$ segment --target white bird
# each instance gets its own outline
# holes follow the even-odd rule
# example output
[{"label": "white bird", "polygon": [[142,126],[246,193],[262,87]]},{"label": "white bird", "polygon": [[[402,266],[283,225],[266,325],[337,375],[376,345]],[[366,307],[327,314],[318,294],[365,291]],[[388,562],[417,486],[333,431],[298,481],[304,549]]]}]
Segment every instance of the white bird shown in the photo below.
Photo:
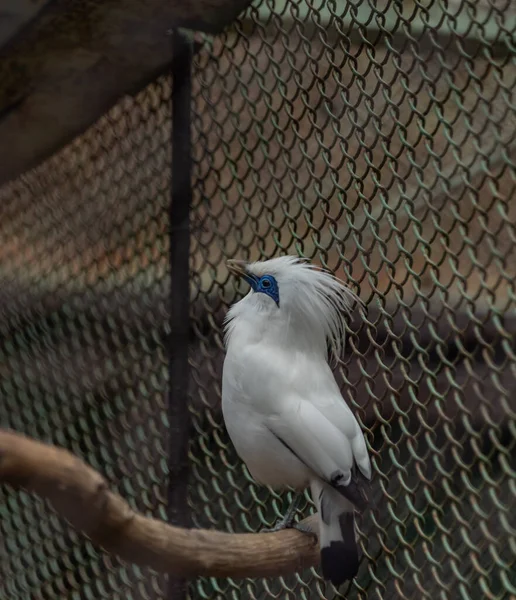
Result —
[{"label": "white bird", "polygon": [[[309,486],[318,511],[322,570],[323,577],[338,586],[358,573],[359,560],[354,523],[354,508],[364,511],[368,502],[362,486],[371,478],[371,465],[364,437],[355,417],[343,399],[329,364],[328,347],[333,358],[339,355],[343,347],[345,331],[345,317],[358,297],[337,278],[297,257],[284,256],[261,262],[228,261],[229,271],[246,281],[252,289],[243,299],[231,306],[225,320],[226,355],[223,368],[222,409],[227,430],[237,452],[256,481],[276,489],[290,487],[300,491]],[[297,494],[285,517],[272,531],[291,526],[299,498]]]}]

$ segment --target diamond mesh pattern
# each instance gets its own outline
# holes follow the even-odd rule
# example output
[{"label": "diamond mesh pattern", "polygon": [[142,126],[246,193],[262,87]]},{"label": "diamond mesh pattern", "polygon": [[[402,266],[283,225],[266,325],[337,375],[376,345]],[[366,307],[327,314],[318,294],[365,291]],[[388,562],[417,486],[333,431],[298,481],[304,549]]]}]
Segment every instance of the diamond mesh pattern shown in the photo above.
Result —
[{"label": "diamond mesh pattern", "polygon": [[[339,595],[348,598],[512,598],[516,596],[515,334],[516,208],[514,148],[516,75],[514,7],[504,2],[297,2],[271,3],[261,0],[223,35],[205,39],[194,63],[193,129],[194,165],[191,254],[192,339],[190,348],[191,472],[189,500],[194,525],[232,531],[253,531],[275,522],[288,498],[255,485],[227,439],[220,412],[223,312],[241,293],[225,269],[225,258],[257,258],[296,251],[325,266],[355,286],[369,309],[350,322],[349,343],[337,374],[342,391],[364,427],[373,458],[375,508],[358,522],[364,556],[358,578]],[[100,471],[135,508],[165,519],[167,474],[166,357],[164,347],[170,279],[168,270],[169,116],[170,84],[163,78],[132,99],[124,100],[82,137],[45,164],[0,191],[2,306],[0,350],[1,424],[68,447]],[[120,563],[93,548],[35,499],[3,489],[0,550],[7,598],[164,598],[164,577]],[[191,598],[334,598],[336,592],[312,569],[290,577],[241,581],[201,578],[190,585]],[[308,499],[301,512],[312,510]]]}]

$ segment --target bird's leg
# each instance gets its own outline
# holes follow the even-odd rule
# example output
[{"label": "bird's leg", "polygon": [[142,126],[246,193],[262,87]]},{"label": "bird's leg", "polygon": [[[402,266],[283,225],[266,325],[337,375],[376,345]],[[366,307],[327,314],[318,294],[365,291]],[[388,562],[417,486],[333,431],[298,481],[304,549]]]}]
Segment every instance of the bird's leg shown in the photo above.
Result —
[{"label": "bird's leg", "polygon": [[272,528],[265,528],[260,531],[263,533],[272,533],[280,531],[284,529],[291,528],[293,527],[293,523],[296,511],[299,505],[302,495],[301,493],[295,493],[288,509],[283,518],[278,521]]}]

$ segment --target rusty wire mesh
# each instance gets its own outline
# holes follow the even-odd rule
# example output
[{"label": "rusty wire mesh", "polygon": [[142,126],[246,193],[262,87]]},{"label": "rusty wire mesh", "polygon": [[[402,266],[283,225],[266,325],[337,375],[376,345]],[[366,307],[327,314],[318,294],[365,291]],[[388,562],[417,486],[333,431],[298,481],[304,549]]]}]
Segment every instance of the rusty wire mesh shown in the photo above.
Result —
[{"label": "rusty wire mesh", "polygon": [[[363,557],[358,578],[340,594],[349,598],[516,598],[515,334],[516,206],[514,150],[516,73],[514,5],[494,2],[270,2],[256,2],[225,35],[204,39],[195,60],[192,134],[195,166],[191,250],[192,318],[190,408],[192,416],[189,501],[194,525],[232,531],[254,531],[275,521],[288,498],[255,485],[227,440],[220,413],[221,325],[225,308],[239,295],[223,264],[228,257],[253,258],[296,252],[324,265],[356,287],[369,310],[350,324],[349,344],[337,374],[343,393],[362,423],[373,455],[376,508],[359,521]],[[68,447],[101,471],[134,508],[165,519],[167,474],[166,359],[164,348],[168,315],[168,207],[170,160],[170,82],[164,77],[132,99],[125,99],[93,128],[45,164],[0,191],[1,340],[0,344],[1,424]],[[2,490],[0,552],[5,598],[164,598],[164,578],[108,557],[72,531],[36,499]],[[190,585],[191,598],[333,598],[336,592],[312,569],[290,577],[244,581],[200,579]]]}]

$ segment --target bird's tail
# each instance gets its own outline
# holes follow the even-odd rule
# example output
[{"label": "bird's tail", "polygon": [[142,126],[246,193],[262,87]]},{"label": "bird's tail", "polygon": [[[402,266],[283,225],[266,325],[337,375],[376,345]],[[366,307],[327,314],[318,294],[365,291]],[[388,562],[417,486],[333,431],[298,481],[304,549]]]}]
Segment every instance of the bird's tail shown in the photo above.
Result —
[{"label": "bird's tail", "polygon": [[353,505],[330,486],[317,480],[312,482],[311,487],[312,497],[317,507],[319,518],[319,522],[321,557],[321,566],[324,579],[331,581],[335,586],[340,586],[346,581],[353,579],[358,572],[359,562],[358,548],[355,533]]}]

